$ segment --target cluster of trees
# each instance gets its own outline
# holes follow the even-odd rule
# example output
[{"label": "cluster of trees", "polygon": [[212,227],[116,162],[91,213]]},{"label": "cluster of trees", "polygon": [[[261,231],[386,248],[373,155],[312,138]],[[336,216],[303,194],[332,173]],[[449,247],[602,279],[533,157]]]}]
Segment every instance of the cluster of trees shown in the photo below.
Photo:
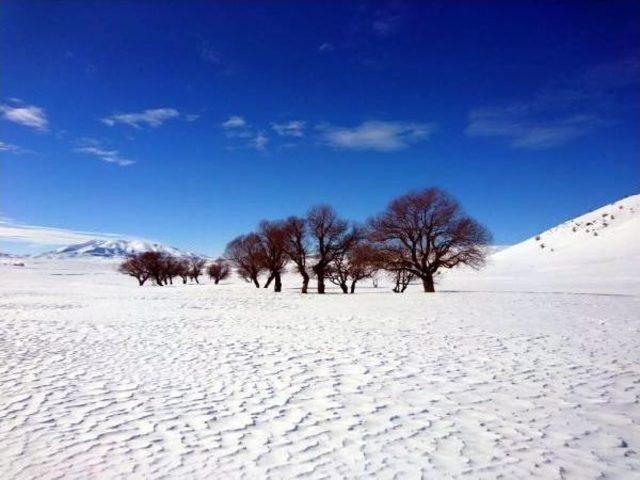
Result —
[{"label": "cluster of trees", "polygon": [[395,282],[394,292],[403,293],[413,279],[420,279],[425,292],[435,292],[434,277],[439,269],[467,265],[478,269],[484,263],[486,247],[490,240],[490,234],[483,226],[464,213],[458,202],[445,192],[436,187],[406,194],[393,200],[384,211],[370,219],[362,226],[341,218],[331,206],[322,205],[311,208],[305,217],[290,217],[284,220],[260,222],[256,231],[235,237],[226,247],[225,258],[232,263],[241,277],[260,288],[260,274],[267,273],[266,287],[273,283],[276,293],[282,290],[281,277],[286,265],[291,262],[302,279],[301,293],[307,293],[311,277],[316,277],[318,293],[324,294],[327,281],[338,285],[344,293],[353,293],[359,281],[384,271],[391,275]]},{"label": "cluster of trees", "polygon": [[179,277],[185,285],[189,280],[198,283],[205,269],[211,279],[217,284],[222,280],[229,277],[231,272],[230,264],[222,259],[218,259],[206,267],[206,260],[199,257],[177,257],[161,252],[149,251],[130,256],[119,267],[120,272],[136,278],[141,287],[149,279],[159,286],[173,284],[173,279]]},{"label": "cluster of trees", "polygon": [[340,217],[331,206],[321,205],[311,208],[304,217],[292,216],[282,220],[262,220],[255,231],[236,237],[227,244],[224,256],[207,265],[206,260],[197,257],[181,258],[157,252],[145,252],[128,258],[120,267],[121,272],[136,278],[141,286],[150,279],[158,285],[172,284],[174,278],[179,277],[186,283],[189,279],[196,282],[205,270],[216,284],[230,275],[232,265],[242,278],[260,288],[260,278],[266,273],[265,289],[272,284],[276,292],[282,291],[282,274],[290,263],[301,277],[301,292],[307,294],[311,277],[316,279],[318,293],[325,294],[327,282],[335,284],[345,293],[354,293],[358,282],[384,272],[392,277],[395,292],[402,294],[413,280],[420,280],[425,292],[435,292],[434,277],[439,270],[464,265],[478,268],[483,265],[490,234],[485,228],[465,213],[458,202],[445,192],[435,187],[403,195],[391,201],[385,210],[362,224],[356,224]]}]

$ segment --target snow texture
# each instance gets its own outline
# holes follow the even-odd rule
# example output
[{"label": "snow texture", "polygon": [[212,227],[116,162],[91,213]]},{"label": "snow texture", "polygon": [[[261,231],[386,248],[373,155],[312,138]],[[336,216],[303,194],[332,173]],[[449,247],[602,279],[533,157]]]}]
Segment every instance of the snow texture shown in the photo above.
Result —
[{"label": "snow texture", "polygon": [[[0,479],[172,478],[540,478],[640,478],[640,337],[638,275],[626,263],[636,263],[638,226],[634,196],[624,200],[625,210],[612,205],[495,254],[485,272],[456,272],[441,279],[441,292],[427,295],[414,285],[403,295],[363,282],[356,294],[300,295],[298,277],[287,274],[282,295],[234,279],[218,284],[137,287],[135,280],[116,273],[116,261],[29,259],[22,268],[6,262],[0,269]],[[598,283],[585,282],[580,270],[599,274]],[[598,218],[597,237],[591,235],[585,222]],[[614,219],[604,228],[602,214],[616,211]]]}]

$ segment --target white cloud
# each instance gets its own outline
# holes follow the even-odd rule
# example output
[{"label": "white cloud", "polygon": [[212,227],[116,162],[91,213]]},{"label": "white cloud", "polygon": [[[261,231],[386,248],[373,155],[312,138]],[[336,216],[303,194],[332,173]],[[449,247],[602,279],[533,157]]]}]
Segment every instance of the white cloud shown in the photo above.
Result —
[{"label": "white cloud", "polygon": [[122,157],[119,151],[104,148],[99,142],[93,139],[83,139],[74,150],[75,152],[87,154],[95,157],[102,161],[116,164],[120,166],[127,166],[136,163],[132,160]]},{"label": "white cloud", "polygon": [[14,105],[4,104],[0,104],[0,109],[3,119],[44,132],[48,129],[48,120],[45,112],[42,108],[31,105],[16,104],[16,99],[12,99]]},{"label": "white cloud", "polygon": [[25,150],[18,146],[1,141],[0,142],[0,152],[16,153],[16,154],[24,152]]},{"label": "white cloud", "polygon": [[154,109],[148,109],[141,112],[124,113],[114,114],[100,120],[108,126],[113,126],[119,123],[137,128],[139,128],[144,125],[153,128],[159,127],[168,120],[175,118],[180,117],[180,113],[176,109],[170,108],[158,108]]},{"label": "white cloud", "polygon": [[334,45],[328,42],[324,42],[318,47],[318,51],[321,52],[327,52],[332,51],[335,49]]},{"label": "white cloud", "polygon": [[392,151],[404,148],[413,143],[428,139],[435,130],[435,123],[416,123],[392,121],[368,121],[352,128],[327,125],[322,125],[318,128],[322,133],[324,139],[329,145],[340,148],[363,150]]},{"label": "white cloud", "polygon": [[466,134],[471,137],[502,137],[508,139],[513,148],[542,149],[560,146],[590,133],[603,122],[594,115],[578,114],[571,114],[555,115],[551,112],[538,110],[537,105],[516,104],[505,107],[496,107],[477,109],[470,112],[469,117],[469,123],[466,129]]},{"label": "white cloud", "polygon": [[37,245],[46,245],[53,246],[80,243],[95,239],[106,239],[123,238],[123,236],[114,234],[77,231],[59,228],[36,226],[18,224],[5,219],[0,219],[0,241],[6,242],[25,243]]},{"label": "white cloud", "polygon": [[242,128],[247,126],[247,124],[243,117],[235,115],[229,117],[226,121],[222,123],[222,127],[226,129]]},{"label": "white cloud", "polygon": [[305,121],[295,120],[284,123],[272,123],[272,128],[278,135],[283,136],[300,137],[304,136]]},{"label": "white cloud", "polygon": [[262,151],[266,149],[266,146],[268,142],[268,137],[262,132],[258,132],[258,133],[253,139],[250,144],[257,150],[258,150]]}]

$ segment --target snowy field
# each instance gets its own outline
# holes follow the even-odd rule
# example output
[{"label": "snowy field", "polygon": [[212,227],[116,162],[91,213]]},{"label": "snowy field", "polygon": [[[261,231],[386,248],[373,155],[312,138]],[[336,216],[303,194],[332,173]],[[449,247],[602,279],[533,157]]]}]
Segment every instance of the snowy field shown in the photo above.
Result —
[{"label": "snowy field", "polygon": [[443,292],[427,295],[412,287],[402,296],[364,282],[357,295],[299,295],[297,277],[287,278],[281,295],[239,283],[137,288],[133,279],[117,274],[109,261],[30,260],[25,267],[0,266],[3,280],[0,287],[0,479],[189,478],[640,478],[640,297],[629,291],[618,294],[546,293],[496,291],[456,291],[458,284],[469,290],[484,290],[500,274],[510,291],[518,288],[501,269],[483,278],[460,275],[442,283]]}]

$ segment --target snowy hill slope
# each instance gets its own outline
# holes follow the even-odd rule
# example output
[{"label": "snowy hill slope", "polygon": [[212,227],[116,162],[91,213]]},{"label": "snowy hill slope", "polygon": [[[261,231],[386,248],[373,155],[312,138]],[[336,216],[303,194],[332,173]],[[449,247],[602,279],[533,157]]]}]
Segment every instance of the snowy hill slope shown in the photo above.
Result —
[{"label": "snowy hill slope", "polygon": [[161,252],[177,256],[194,256],[189,252],[185,252],[173,247],[157,243],[148,242],[137,240],[93,240],[86,242],[72,245],[38,255],[37,258],[80,258],[84,257],[121,258],[134,254],[149,251]]},{"label": "snowy hill slope", "polygon": [[486,268],[476,273],[465,271],[447,273],[443,282],[445,288],[471,288],[486,289],[614,293],[640,294],[640,195],[633,195],[563,223],[521,243],[500,251],[490,256]]}]

